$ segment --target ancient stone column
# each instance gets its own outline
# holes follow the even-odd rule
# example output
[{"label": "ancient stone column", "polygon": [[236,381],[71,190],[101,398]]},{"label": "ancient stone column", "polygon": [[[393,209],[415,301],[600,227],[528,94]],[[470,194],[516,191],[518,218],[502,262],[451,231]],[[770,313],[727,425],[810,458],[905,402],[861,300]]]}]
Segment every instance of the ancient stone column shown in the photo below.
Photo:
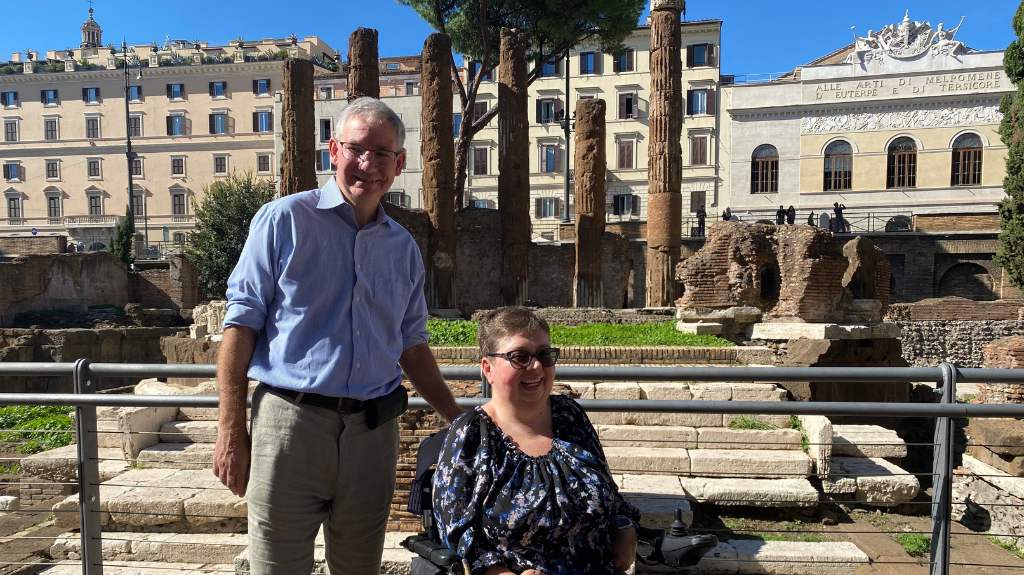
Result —
[{"label": "ancient stone column", "polygon": [[606,103],[600,99],[583,99],[577,101],[575,117],[576,132],[574,161],[575,179],[575,204],[576,208],[575,227],[575,244],[574,307],[603,307],[602,260],[602,239],[605,227],[606,169],[605,141],[606,137],[605,123]]},{"label": "ancient stone column", "polygon": [[360,27],[350,34],[349,45],[348,101],[365,96],[380,98],[378,50],[378,32],[374,29]]},{"label": "ancient stone column", "polygon": [[315,124],[313,98],[313,66],[310,60],[289,58],[284,63],[283,101],[281,119],[283,149],[280,164],[281,175],[279,193],[283,196],[317,187],[314,162],[315,144]]},{"label": "ancient stone column", "polygon": [[502,302],[507,305],[524,305],[528,297],[528,257],[531,240],[531,230],[529,208],[529,152],[527,70],[525,54],[528,41],[524,35],[512,30],[501,29],[500,44],[498,99],[498,150],[499,156],[498,205],[500,213],[502,246]]},{"label": "ancient stone column", "polygon": [[650,54],[651,88],[648,155],[649,176],[646,260],[646,305],[654,307],[672,306],[676,295],[675,268],[678,261],[681,242],[681,217],[682,203],[681,192],[682,153],[681,144],[682,112],[681,60],[680,56],[681,40],[680,14],[683,0],[652,0]]},{"label": "ancient stone column", "polygon": [[455,309],[455,272],[456,248],[454,210],[454,176],[453,93],[451,85],[451,40],[446,34],[434,33],[427,37],[422,51],[421,92],[421,153],[423,165],[422,185],[424,206],[429,216],[432,228],[430,237],[427,270],[427,300],[430,308]]}]

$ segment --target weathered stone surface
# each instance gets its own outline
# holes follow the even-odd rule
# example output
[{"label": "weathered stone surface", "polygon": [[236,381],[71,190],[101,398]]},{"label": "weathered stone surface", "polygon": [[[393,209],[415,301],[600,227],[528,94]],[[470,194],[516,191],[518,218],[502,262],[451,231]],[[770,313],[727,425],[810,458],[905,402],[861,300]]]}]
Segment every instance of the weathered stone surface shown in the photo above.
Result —
[{"label": "weathered stone surface", "polygon": [[835,425],[833,429],[833,454],[839,456],[886,458],[900,459],[907,456],[907,447],[905,442],[895,431],[874,425]]},{"label": "weathered stone surface", "polygon": [[587,415],[594,424],[618,425],[665,426],[701,427],[716,427],[722,425],[723,419],[722,414],[704,413],[658,413],[648,412],[644,413],[638,412],[592,412]]},{"label": "weathered stone surface", "polygon": [[703,449],[689,451],[690,474],[696,476],[719,477],[730,477],[739,476],[751,478],[798,478],[812,475],[811,459],[804,452],[794,451]]},{"label": "weathered stone surface", "polygon": [[732,393],[731,399],[734,401],[783,401],[787,400],[787,391],[773,384],[753,384],[731,383]]},{"label": "weathered stone surface", "polygon": [[574,160],[576,217],[574,222],[575,230],[575,242],[574,307],[604,307],[602,279],[602,239],[605,229],[606,164],[605,127],[606,106],[603,99],[576,99],[575,123],[576,129]]},{"label": "weathered stone surface", "polygon": [[531,240],[529,167],[530,163],[529,104],[526,58],[528,39],[523,33],[502,28],[500,38],[498,88],[498,152],[499,156],[498,197],[502,250],[501,295],[505,305],[523,305],[528,298],[529,256]]},{"label": "weathered stone surface", "polygon": [[214,445],[209,443],[158,443],[140,451],[137,456],[137,460],[143,465],[169,469],[208,469],[212,467]]},{"label": "weathered stone surface", "polygon": [[609,447],[604,450],[610,469],[616,472],[641,472],[685,474],[690,473],[690,455],[686,449],[676,448],[617,447]]},{"label": "weathered stone surface", "polygon": [[6,512],[17,511],[21,509],[21,501],[19,497],[5,495],[0,497],[0,512]]},{"label": "weathered stone surface", "polygon": [[975,458],[1012,476],[1024,477],[1024,456],[1011,456],[998,454],[984,447],[973,445],[968,447],[968,453]]},{"label": "weathered stone surface", "polygon": [[592,382],[556,382],[556,384],[566,385],[571,390],[571,394],[574,398],[581,399],[595,399],[595,384]]},{"label": "weathered stone surface", "polygon": [[[181,575],[208,575],[212,572],[225,573],[233,572],[235,568],[232,564],[221,565],[206,563],[177,563],[155,562],[138,562],[129,566],[117,565],[108,565],[104,567],[104,575],[166,575],[171,572]],[[82,569],[80,561],[69,561],[49,568],[44,571],[47,575],[81,575]]]},{"label": "weathered stone surface", "polygon": [[721,427],[717,428],[701,428],[697,430],[697,447],[701,449],[765,450],[800,450],[802,435],[800,431],[793,429],[761,430],[733,429]]},{"label": "weathered stone surface", "polygon": [[963,466],[953,478],[953,518],[974,531],[1005,535],[1000,539],[1024,548],[1024,478],[1010,476],[968,455],[963,458]]},{"label": "weathered stone surface", "polygon": [[[29,476],[37,477],[56,482],[72,482],[77,480],[77,467],[78,457],[76,444],[69,445],[27,456],[21,459],[20,463],[25,474]],[[104,481],[117,475],[128,469],[129,463],[124,459],[121,447],[115,448],[100,448],[98,452],[100,481]]]},{"label": "weathered stone surface", "polygon": [[380,97],[378,50],[378,32],[374,29],[360,27],[353,31],[349,38],[349,44],[348,61],[349,65],[348,82],[348,98],[350,102],[360,97],[366,96],[379,99]]},{"label": "weathered stone surface", "polygon": [[705,382],[700,383],[693,383],[689,384],[689,389],[693,400],[720,401],[728,401],[732,399],[732,384],[727,383]]},{"label": "weathered stone surface", "polygon": [[993,418],[971,418],[965,433],[970,437],[972,444],[983,446],[995,453],[1010,456],[1024,456],[1024,421],[1015,419]]},{"label": "weathered stone surface", "polygon": [[174,421],[162,425],[160,429],[160,441],[167,443],[212,443],[216,441],[217,429],[217,423],[214,421]]},{"label": "weathered stone surface", "polygon": [[[111,517],[109,512],[109,502],[113,499],[134,489],[139,486],[160,484],[173,474],[175,470],[167,469],[132,469],[100,485],[100,524],[106,526],[111,523]],[[53,506],[56,526],[67,529],[79,527],[78,511],[79,507],[78,495],[74,494]]]},{"label": "weathered stone surface", "polygon": [[624,498],[641,512],[641,524],[647,527],[664,529],[672,524],[676,509],[681,510],[681,520],[688,528],[693,522],[694,514],[691,502],[683,497],[681,493],[678,498],[673,498],[662,495],[651,497],[630,493],[624,493]]},{"label": "weathered stone surface", "polygon": [[314,160],[316,139],[315,134],[315,126],[313,72],[312,60],[296,58],[288,58],[283,65],[283,102],[280,120],[283,146],[280,158],[280,169],[279,194],[288,195],[317,187]]},{"label": "weathered stone surface", "polygon": [[735,548],[742,573],[778,575],[854,575],[858,569],[869,563],[869,557],[852,542],[813,542],[742,540],[730,540],[729,543]]},{"label": "weathered stone surface", "polygon": [[788,428],[790,425],[790,416],[777,414],[725,414],[723,417],[723,426],[728,427],[732,426],[733,422],[739,420],[745,422],[751,420],[756,420],[777,428]]},{"label": "weathered stone surface", "polygon": [[829,418],[822,416],[802,415],[798,417],[808,444],[808,455],[813,459],[818,477],[822,479],[828,478],[830,474],[833,445],[834,429]]},{"label": "weathered stone surface", "polygon": [[653,475],[623,474],[621,479],[618,483],[621,492],[637,496],[669,496],[682,498],[688,495],[681,486],[679,477],[670,475]]},{"label": "weathered stone surface", "polygon": [[[104,537],[102,546],[104,560],[117,561],[174,563],[230,564],[236,556],[247,548],[248,540],[246,534],[224,533],[207,534],[175,533],[120,532]],[[81,556],[80,536],[76,533],[67,533],[57,538],[50,548],[51,555],[58,560],[68,559],[79,560]]]},{"label": "weathered stone surface", "polygon": [[[870,367],[903,367],[907,365],[901,354],[900,340],[893,338],[877,338],[862,340],[809,339],[802,338],[788,340],[785,353],[780,362],[784,367],[840,367],[847,366]],[[808,382],[787,382],[779,384],[787,389],[792,397],[799,400],[824,401],[898,402],[910,402],[910,384],[905,382],[839,383],[828,381],[812,381]]]},{"label": "weathered stone surface", "polygon": [[722,333],[724,329],[723,324],[715,322],[703,322],[689,323],[681,321],[676,323],[677,331],[690,334],[699,335],[718,335]]},{"label": "weathered stone surface", "polygon": [[620,447],[666,447],[693,448],[697,447],[698,434],[696,428],[681,426],[649,426],[627,425],[597,425],[596,429],[603,445],[607,447],[615,446]]},{"label": "weathered stone surface", "polygon": [[641,388],[639,384],[635,382],[598,382],[595,387],[595,399],[606,400],[638,400],[643,399]]},{"label": "weathered stone surface", "polygon": [[803,338],[810,339],[821,339],[838,340],[851,339],[856,340],[880,338],[899,338],[899,326],[892,323],[866,324],[807,323],[799,322],[772,322],[754,324],[752,328],[751,339],[756,340],[786,340]]},{"label": "weathered stone surface", "polygon": [[166,423],[173,421],[178,411],[176,407],[139,407],[123,408],[118,415],[117,427],[121,433],[121,448],[126,459],[134,459],[143,449],[156,445],[160,438],[158,434]]},{"label": "weathered stone surface", "polygon": [[694,399],[687,384],[674,382],[640,382],[639,385],[642,391],[643,399],[654,400],[677,400],[684,401]]},{"label": "weathered stone surface", "polygon": [[1024,333],[1024,321],[1012,320],[966,320],[907,321],[896,321],[901,329],[901,343],[904,356],[910,365],[917,367],[930,367],[942,362],[950,362],[962,367],[983,367],[985,363],[984,356],[984,346],[998,339]]},{"label": "weathered stone surface", "polygon": [[746,506],[779,508],[802,507],[815,507],[819,499],[818,491],[804,478],[788,479],[718,478],[696,477],[692,478],[682,477],[679,481],[689,497],[699,502],[727,506]]},{"label": "weathered stone surface", "polygon": [[856,311],[867,312],[861,316],[864,321],[876,322],[881,320],[890,299],[890,286],[891,266],[884,252],[864,236],[857,236],[843,245],[842,252],[849,264],[842,278],[842,286],[848,290],[854,302],[876,302],[873,304],[863,305]]},{"label": "weathered stone surface", "polygon": [[871,505],[888,506],[900,504],[914,499],[921,488],[917,478],[896,465],[884,459],[877,458],[837,457],[833,456],[832,462],[831,476],[838,479],[856,477],[857,486],[855,497],[857,501]]},{"label": "weathered stone surface", "polygon": [[[1024,336],[1018,335],[993,341],[984,347],[984,367],[995,368],[1024,368]],[[978,384],[979,394],[978,400],[983,403],[1011,403],[1024,404],[1024,384],[1014,383],[987,383]]]}]

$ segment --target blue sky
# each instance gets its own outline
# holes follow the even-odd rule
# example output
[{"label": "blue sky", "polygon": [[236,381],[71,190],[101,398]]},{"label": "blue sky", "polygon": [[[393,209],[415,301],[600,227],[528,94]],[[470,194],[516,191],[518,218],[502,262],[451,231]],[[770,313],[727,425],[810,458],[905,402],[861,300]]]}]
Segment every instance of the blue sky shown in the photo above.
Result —
[{"label": "blue sky", "polygon": [[[850,27],[855,25],[860,34],[900,20],[907,8],[912,18],[955,26],[962,15],[967,18],[956,38],[979,50],[1003,49],[1014,37],[1009,23],[1018,4],[1016,0],[905,0],[898,2],[883,0],[832,1],[826,0],[688,0],[687,19],[723,19],[722,72],[728,74],[779,73],[843,46],[852,39]],[[266,0],[179,0],[171,3],[148,0],[94,0],[97,20],[104,29],[104,42],[119,44],[123,38],[132,43],[182,39],[200,39],[219,44],[240,36],[252,38],[318,35],[344,54],[349,33],[359,25],[380,30],[380,53],[386,57],[419,53],[424,38],[431,31],[416,13],[392,0],[329,0],[325,2]],[[42,0],[45,10],[37,2],[3,0],[3,33],[0,37],[0,60],[6,60],[13,51],[59,49],[77,45],[80,40],[79,28],[87,14],[88,0]]]}]

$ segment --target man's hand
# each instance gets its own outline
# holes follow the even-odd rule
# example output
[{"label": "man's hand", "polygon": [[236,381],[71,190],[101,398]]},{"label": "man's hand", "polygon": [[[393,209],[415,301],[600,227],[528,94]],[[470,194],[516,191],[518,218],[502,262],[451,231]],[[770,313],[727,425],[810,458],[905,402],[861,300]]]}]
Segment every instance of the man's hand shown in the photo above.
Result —
[{"label": "man's hand", "polygon": [[248,432],[243,423],[242,428],[229,429],[219,427],[215,446],[213,468],[213,472],[230,491],[241,498],[245,495],[249,477],[251,445],[251,440]]},{"label": "man's hand", "polygon": [[408,348],[402,353],[399,362],[406,375],[420,395],[438,412],[450,422],[454,420],[462,411],[456,404],[452,395],[441,375],[435,359],[428,345],[424,343]]},{"label": "man's hand", "polygon": [[615,538],[613,546],[613,566],[620,571],[627,571],[633,563],[635,559],[637,540],[637,531],[632,526],[624,529],[619,529]]}]

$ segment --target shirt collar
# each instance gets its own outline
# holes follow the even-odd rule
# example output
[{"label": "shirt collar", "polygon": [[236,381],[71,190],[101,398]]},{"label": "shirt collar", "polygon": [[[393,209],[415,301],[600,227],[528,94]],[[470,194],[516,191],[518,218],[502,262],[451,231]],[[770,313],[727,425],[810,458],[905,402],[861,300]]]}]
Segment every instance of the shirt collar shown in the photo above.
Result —
[{"label": "shirt collar", "polygon": [[[317,205],[317,209],[328,210],[335,209],[343,205],[348,206],[349,211],[353,208],[342,194],[335,178],[332,176],[327,181],[319,190],[319,199]],[[378,223],[390,225],[393,220],[388,216],[380,203],[378,202],[375,219],[368,224]]]}]

